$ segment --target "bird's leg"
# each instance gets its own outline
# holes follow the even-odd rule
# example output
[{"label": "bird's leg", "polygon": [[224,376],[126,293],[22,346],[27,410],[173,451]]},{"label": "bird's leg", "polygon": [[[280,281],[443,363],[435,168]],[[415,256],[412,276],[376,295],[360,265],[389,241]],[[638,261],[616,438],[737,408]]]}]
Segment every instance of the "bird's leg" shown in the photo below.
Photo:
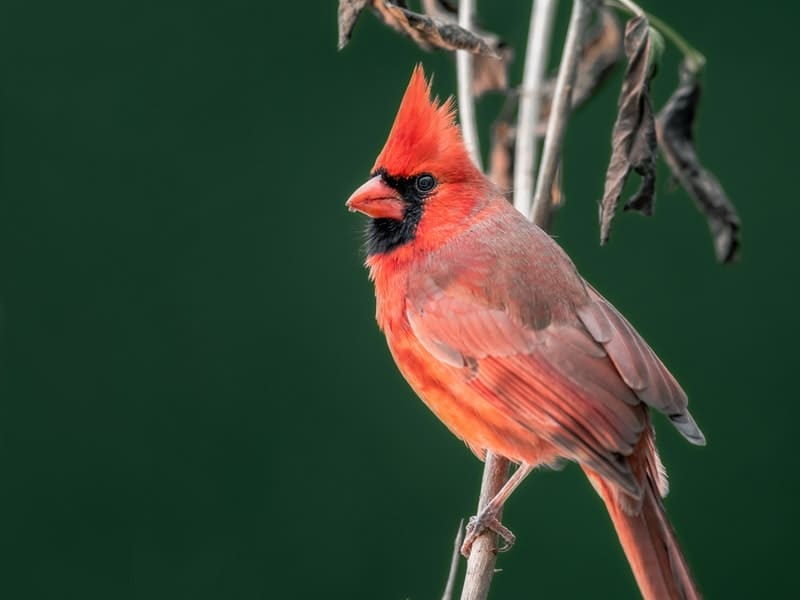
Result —
[{"label": "bird's leg", "polygon": [[505,551],[511,548],[515,541],[515,535],[501,523],[497,517],[506,501],[512,493],[535,467],[522,463],[494,497],[480,510],[479,514],[470,518],[466,530],[465,539],[461,548],[461,554],[468,558],[474,541],[487,530],[493,531],[502,538],[505,544],[498,551]]}]

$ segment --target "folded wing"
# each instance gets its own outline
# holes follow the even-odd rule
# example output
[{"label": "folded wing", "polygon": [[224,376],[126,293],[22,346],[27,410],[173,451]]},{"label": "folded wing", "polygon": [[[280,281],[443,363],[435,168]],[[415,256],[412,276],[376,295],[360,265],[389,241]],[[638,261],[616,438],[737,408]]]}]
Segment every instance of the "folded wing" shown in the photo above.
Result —
[{"label": "folded wing", "polygon": [[406,315],[415,337],[438,360],[458,370],[465,383],[512,420],[554,445],[568,458],[576,460],[615,482],[635,498],[641,495],[641,481],[631,471],[627,458],[634,450],[648,424],[647,405],[667,414],[680,431],[693,443],[704,443],[704,438],[686,409],[686,394],[641,337],[613,307],[580,279],[569,261],[562,270],[551,271],[548,277],[573,276],[578,280],[567,282],[569,301],[563,302],[564,292],[544,296],[529,283],[519,274],[503,285],[503,274],[478,262],[455,266],[451,260],[447,272],[430,269],[416,276],[407,298]]}]

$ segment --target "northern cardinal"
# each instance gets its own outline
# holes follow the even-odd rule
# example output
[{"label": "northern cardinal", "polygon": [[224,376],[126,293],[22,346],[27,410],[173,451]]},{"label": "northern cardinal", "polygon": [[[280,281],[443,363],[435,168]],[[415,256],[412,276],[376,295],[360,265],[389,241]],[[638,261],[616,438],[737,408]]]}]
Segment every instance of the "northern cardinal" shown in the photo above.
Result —
[{"label": "northern cardinal", "polygon": [[430,86],[420,65],[414,71],[390,133],[367,182],[351,194],[346,207],[368,215],[366,263],[375,286],[377,320],[400,372],[436,416],[481,459],[488,450],[520,465],[507,484],[474,521],[469,540],[489,528],[511,541],[512,536],[495,517],[508,495],[533,468],[566,459],[578,463],[604,501],[643,596],[648,599],[691,599],[700,597],[660,499],[668,492],[665,472],[655,448],[649,408],[664,413],[691,444],[704,445],[706,440],[688,411],[686,394],[649,346],[619,312],[580,276],[570,259],[551,237],[516,211],[470,159],[455,121],[452,98],[442,103],[430,97]]}]

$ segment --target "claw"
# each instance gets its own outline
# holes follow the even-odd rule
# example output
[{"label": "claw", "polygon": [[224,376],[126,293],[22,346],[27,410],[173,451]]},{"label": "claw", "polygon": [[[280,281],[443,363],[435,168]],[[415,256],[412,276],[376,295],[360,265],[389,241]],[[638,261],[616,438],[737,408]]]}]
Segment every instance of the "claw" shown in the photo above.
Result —
[{"label": "claw", "polygon": [[502,525],[498,518],[505,502],[514,490],[534,468],[531,464],[521,463],[517,469],[489,502],[482,508],[477,516],[470,518],[465,533],[465,539],[461,547],[462,556],[469,557],[475,540],[487,530],[494,532],[503,540],[504,544],[495,550],[499,552],[504,552],[510,549],[515,541],[515,536],[511,531]]},{"label": "claw", "polygon": [[515,542],[515,535],[499,521],[493,511],[484,510],[479,515],[471,517],[467,525],[465,539],[461,547],[462,556],[469,557],[475,540],[486,531],[492,531],[502,539],[504,543],[501,547],[497,548],[497,552],[504,552],[510,549]]}]

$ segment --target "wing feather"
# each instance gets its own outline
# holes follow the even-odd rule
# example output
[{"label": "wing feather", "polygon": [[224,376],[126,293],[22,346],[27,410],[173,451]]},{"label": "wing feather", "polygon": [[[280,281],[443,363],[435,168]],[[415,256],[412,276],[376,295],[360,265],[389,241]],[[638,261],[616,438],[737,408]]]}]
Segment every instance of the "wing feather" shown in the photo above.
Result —
[{"label": "wing feather", "polygon": [[[478,294],[466,293],[463,285],[441,286],[432,276],[426,278],[407,299],[406,316],[414,335],[436,359],[459,370],[464,382],[508,418],[557,447],[564,456],[580,462],[613,481],[636,499],[643,489],[625,457],[631,455],[649,424],[645,404],[667,413],[679,429],[691,442],[700,443],[704,438],[686,409],[686,394],[649,347],[622,316],[588,285],[584,303],[575,309],[574,319],[556,319],[539,329],[519,319],[527,311],[514,307],[512,300],[491,305]],[[527,312],[543,314],[539,308]]]},{"label": "wing feather", "polygon": [[554,322],[537,331],[514,319],[508,311],[487,306],[471,295],[460,293],[458,288],[446,291],[429,282],[419,288],[427,292],[407,301],[406,317],[416,338],[437,359],[453,367],[462,369],[466,383],[509,418],[560,448],[565,455],[588,465],[616,482],[634,496],[639,494],[639,485],[624,460],[634,449],[646,425],[646,414],[631,390],[620,378],[602,346],[583,328]]},{"label": "wing feather", "polygon": [[635,393],[639,400],[667,415],[679,431],[692,443],[699,445],[705,445],[705,437],[688,411],[688,400],[687,395],[663,363],[624,317],[592,287],[586,284],[591,301],[576,309],[577,315],[596,341],[603,345],[623,380]]},{"label": "wing feather", "polygon": [[[652,350],[620,313],[580,277],[568,257],[550,237],[515,213],[502,211],[500,217],[485,220],[442,250],[428,255],[422,267],[408,275],[405,314],[413,334],[427,351],[506,418],[553,445],[566,458],[575,460],[615,482],[635,498],[641,496],[642,484],[627,460],[649,427],[647,405],[667,414],[681,433],[694,443],[703,444],[704,438],[688,411],[686,394]],[[494,435],[499,423],[493,422],[488,436]]]}]

